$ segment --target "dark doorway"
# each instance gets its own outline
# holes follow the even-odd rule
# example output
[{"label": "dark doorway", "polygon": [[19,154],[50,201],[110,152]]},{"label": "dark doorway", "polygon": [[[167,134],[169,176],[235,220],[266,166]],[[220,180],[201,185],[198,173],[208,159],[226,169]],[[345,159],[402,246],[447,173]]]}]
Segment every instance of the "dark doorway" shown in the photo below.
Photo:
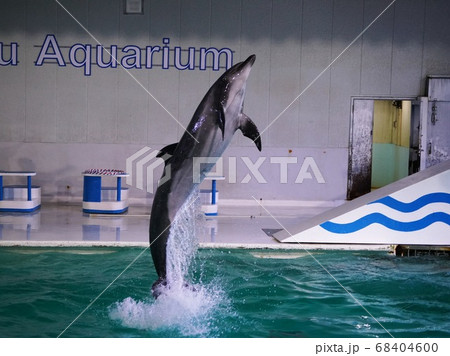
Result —
[{"label": "dark doorway", "polygon": [[353,98],[349,153],[349,167],[348,176],[347,199],[350,200],[365,194],[374,189],[384,186],[418,171],[420,167],[420,124],[420,102],[412,99],[398,98],[363,99]]}]

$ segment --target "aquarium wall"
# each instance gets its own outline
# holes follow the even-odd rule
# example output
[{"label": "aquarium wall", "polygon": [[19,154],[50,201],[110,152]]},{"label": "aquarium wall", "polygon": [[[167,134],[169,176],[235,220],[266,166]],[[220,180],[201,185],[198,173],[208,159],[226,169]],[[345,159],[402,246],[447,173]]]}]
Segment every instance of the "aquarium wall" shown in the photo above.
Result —
[{"label": "aquarium wall", "polygon": [[[256,60],[247,87],[245,112],[257,125],[261,133],[263,151],[258,152],[251,141],[237,132],[218,170],[226,179],[217,183],[221,199],[254,199],[308,201],[338,201],[346,198],[348,148],[352,97],[414,97],[426,94],[426,75],[449,73],[450,7],[447,0],[398,1],[390,7],[391,1],[322,1],[312,0],[268,1],[173,0],[169,1],[144,0],[142,14],[127,13],[122,0],[73,1],[31,0],[4,0],[0,5],[0,170],[35,170],[37,174],[33,182],[42,186],[42,201],[80,201],[82,193],[82,171],[89,168],[129,168],[133,176],[127,181],[131,199],[145,203],[151,199],[163,167],[150,153],[180,139],[198,104],[212,83],[230,66],[256,53]],[[143,185],[136,182],[138,173]]]}]

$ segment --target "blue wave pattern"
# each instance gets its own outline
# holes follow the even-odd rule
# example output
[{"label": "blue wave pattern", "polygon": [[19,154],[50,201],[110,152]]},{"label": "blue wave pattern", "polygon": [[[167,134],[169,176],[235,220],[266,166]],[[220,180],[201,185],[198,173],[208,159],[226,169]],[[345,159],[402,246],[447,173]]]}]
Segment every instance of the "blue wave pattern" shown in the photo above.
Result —
[{"label": "blue wave pattern", "polygon": [[450,194],[441,192],[431,193],[420,197],[414,201],[409,203],[402,202],[391,197],[387,196],[378,200],[374,201],[368,204],[379,203],[401,212],[411,212],[416,211],[428,204],[435,203],[445,203],[450,204]]},{"label": "blue wave pattern", "polygon": [[[329,221],[323,223],[319,226],[330,232],[338,234],[343,234],[352,233],[363,229],[372,224],[377,223],[395,231],[410,232],[421,230],[436,222],[442,222],[450,226],[450,215],[444,212],[434,212],[418,220],[406,222],[399,221],[386,216],[380,213],[372,213],[362,217],[354,222],[348,223],[336,223]],[[437,193],[432,193],[422,196],[414,201],[409,203],[405,203],[388,196],[370,203],[369,204],[379,203],[401,212],[408,213],[414,212],[431,203],[445,203],[450,204],[450,194],[439,192]]]},{"label": "blue wave pattern", "polygon": [[405,232],[409,232],[421,230],[436,222],[443,222],[450,226],[450,215],[443,212],[437,212],[428,215],[421,219],[409,222],[401,222],[390,218],[380,213],[373,213],[363,217],[351,223],[341,224],[328,221],[320,225],[321,227],[330,232],[340,234],[352,233],[363,229],[372,224],[377,223],[382,225],[392,230]]}]

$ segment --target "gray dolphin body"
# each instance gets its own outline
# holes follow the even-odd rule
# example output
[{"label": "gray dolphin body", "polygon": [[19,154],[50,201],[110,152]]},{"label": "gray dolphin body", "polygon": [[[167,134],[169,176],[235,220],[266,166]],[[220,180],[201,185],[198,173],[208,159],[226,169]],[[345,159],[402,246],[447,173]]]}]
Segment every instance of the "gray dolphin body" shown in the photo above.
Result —
[{"label": "gray dolphin body", "polygon": [[[165,173],[170,169],[170,179],[158,187],[154,197],[150,220],[149,237],[152,257],[159,278],[152,287],[153,294],[156,298],[159,294],[158,290],[161,285],[166,285],[166,248],[171,224],[174,220],[176,214],[196,187],[201,182],[230,143],[235,132],[240,129],[245,136],[253,140],[261,152],[261,142],[258,130],[252,120],[243,113],[243,103],[245,94],[246,82],[255,59],[255,54],[235,65],[225,72],[210,88],[196,110],[184,134],[179,142],[165,147],[159,152],[158,157],[168,154],[172,157],[166,161]],[[193,172],[193,165],[194,157],[209,157],[213,162],[201,165],[199,178],[194,181]]]}]

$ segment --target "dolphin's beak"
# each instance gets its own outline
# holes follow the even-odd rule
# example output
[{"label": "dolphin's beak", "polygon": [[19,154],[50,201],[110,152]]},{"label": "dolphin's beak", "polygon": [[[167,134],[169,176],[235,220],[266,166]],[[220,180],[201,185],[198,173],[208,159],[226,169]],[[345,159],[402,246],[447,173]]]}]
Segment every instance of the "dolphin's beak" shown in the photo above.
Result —
[{"label": "dolphin's beak", "polygon": [[254,54],[250,56],[244,61],[244,66],[250,65],[248,66],[252,67],[256,59],[256,57]]},{"label": "dolphin's beak", "polygon": [[244,61],[236,65],[236,69],[235,73],[236,73],[242,78],[240,79],[246,80],[248,77],[250,73],[252,67],[255,61],[256,57],[255,55],[251,55]]}]

